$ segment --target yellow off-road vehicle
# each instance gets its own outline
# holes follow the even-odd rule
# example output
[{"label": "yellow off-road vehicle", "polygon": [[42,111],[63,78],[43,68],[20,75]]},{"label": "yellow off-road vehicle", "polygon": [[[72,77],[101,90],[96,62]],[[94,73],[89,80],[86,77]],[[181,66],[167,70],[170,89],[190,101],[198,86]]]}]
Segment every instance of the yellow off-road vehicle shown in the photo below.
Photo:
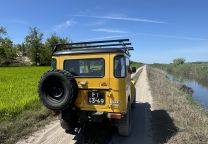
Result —
[{"label": "yellow off-road vehicle", "polygon": [[136,67],[130,68],[130,56],[129,51],[134,49],[130,46],[129,39],[121,39],[117,40],[94,41],[64,44],[56,44],[52,56],[52,70],[43,75],[39,83],[38,90],[40,99],[46,107],[52,110],[60,112],[60,116],[61,126],[68,132],[73,132],[78,127],[84,123],[89,122],[102,122],[106,120],[110,121],[112,125],[116,126],[120,135],[127,136],[130,134],[131,126],[131,108],[134,106],[136,94],[133,81],[131,79],[131,74],[136,72]]}]

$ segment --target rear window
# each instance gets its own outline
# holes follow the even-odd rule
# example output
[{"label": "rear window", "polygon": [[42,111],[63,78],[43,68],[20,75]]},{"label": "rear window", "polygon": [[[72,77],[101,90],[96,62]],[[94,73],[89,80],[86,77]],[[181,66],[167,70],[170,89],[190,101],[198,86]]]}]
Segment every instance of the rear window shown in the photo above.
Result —
[{"label": "rear window", "polygon": [[72,74],[72,75],[76,76],[85,77],[104,77],[104,59],[100,58],[95,58],[97,59],[77,59],[65,60],[64,63],[64,69],[71,72]]}]

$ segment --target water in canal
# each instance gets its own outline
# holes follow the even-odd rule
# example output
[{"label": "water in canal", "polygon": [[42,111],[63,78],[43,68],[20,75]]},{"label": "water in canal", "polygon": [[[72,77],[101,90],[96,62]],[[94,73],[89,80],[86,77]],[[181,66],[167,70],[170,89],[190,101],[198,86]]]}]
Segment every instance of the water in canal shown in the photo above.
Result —
[{"label": "water in canal", "polygon": [[194,92],[192,96],[193,96],[193,99],[200,103],[203,106],[207,109],[208,109],[208,87],[202,85],[195,80],[183,79],[185,78],[178,77],[168,74],[168,78],[173,81],[179,82],[183,84],[187,85],[187,86],[192,88]]}]

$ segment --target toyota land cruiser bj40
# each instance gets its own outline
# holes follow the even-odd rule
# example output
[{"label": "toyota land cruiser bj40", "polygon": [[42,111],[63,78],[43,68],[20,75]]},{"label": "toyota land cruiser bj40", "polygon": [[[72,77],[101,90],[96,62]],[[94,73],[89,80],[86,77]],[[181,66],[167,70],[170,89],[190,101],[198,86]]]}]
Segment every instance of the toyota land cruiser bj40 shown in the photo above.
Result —
[{"label": "toyota land cruiser bj40", "polygon": [[62,44],[55,45],[52,55],[52,70],[44,74],[40,79],[38,87],[39,97],[42,103],[49,109],[60,113],[59,117],[62,127],[67,131],[73,131],[82,124],[88,122],[101,122],[108,120],[112,125],[117,127],[119,135],[126,136],[130,135],[131,125],[131,108],[135,105],[136,93],[134,83],[131,78],[131,74],[137,72],[135,67],[130,68],[130,56],[129,51],[134,49],[130,46],[129,39],[120,39],[118,40],[114,40],[96,41]]}]

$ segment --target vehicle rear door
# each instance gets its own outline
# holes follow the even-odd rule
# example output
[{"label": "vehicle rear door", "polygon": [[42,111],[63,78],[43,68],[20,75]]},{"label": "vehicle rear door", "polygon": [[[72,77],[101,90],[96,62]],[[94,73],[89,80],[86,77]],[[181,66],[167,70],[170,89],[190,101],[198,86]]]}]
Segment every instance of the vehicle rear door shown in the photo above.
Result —
[{"label": "vehicle rear door", "polygon": [[73,55],[69,57],[65,56],[63,59],[62,63],[63,65],[63,69],[70,71],[74,76],[77,82],[79,90],[78,95],[78,97],[76,101],[76,105],[82,109],[90,110],[103,109],[107,108],[109,103],[109,101],[107,97],[109,93],[110,84],[109,75],[109,54],[107,53],[105,54],[84,54],[77,56],[79,55]]}]

